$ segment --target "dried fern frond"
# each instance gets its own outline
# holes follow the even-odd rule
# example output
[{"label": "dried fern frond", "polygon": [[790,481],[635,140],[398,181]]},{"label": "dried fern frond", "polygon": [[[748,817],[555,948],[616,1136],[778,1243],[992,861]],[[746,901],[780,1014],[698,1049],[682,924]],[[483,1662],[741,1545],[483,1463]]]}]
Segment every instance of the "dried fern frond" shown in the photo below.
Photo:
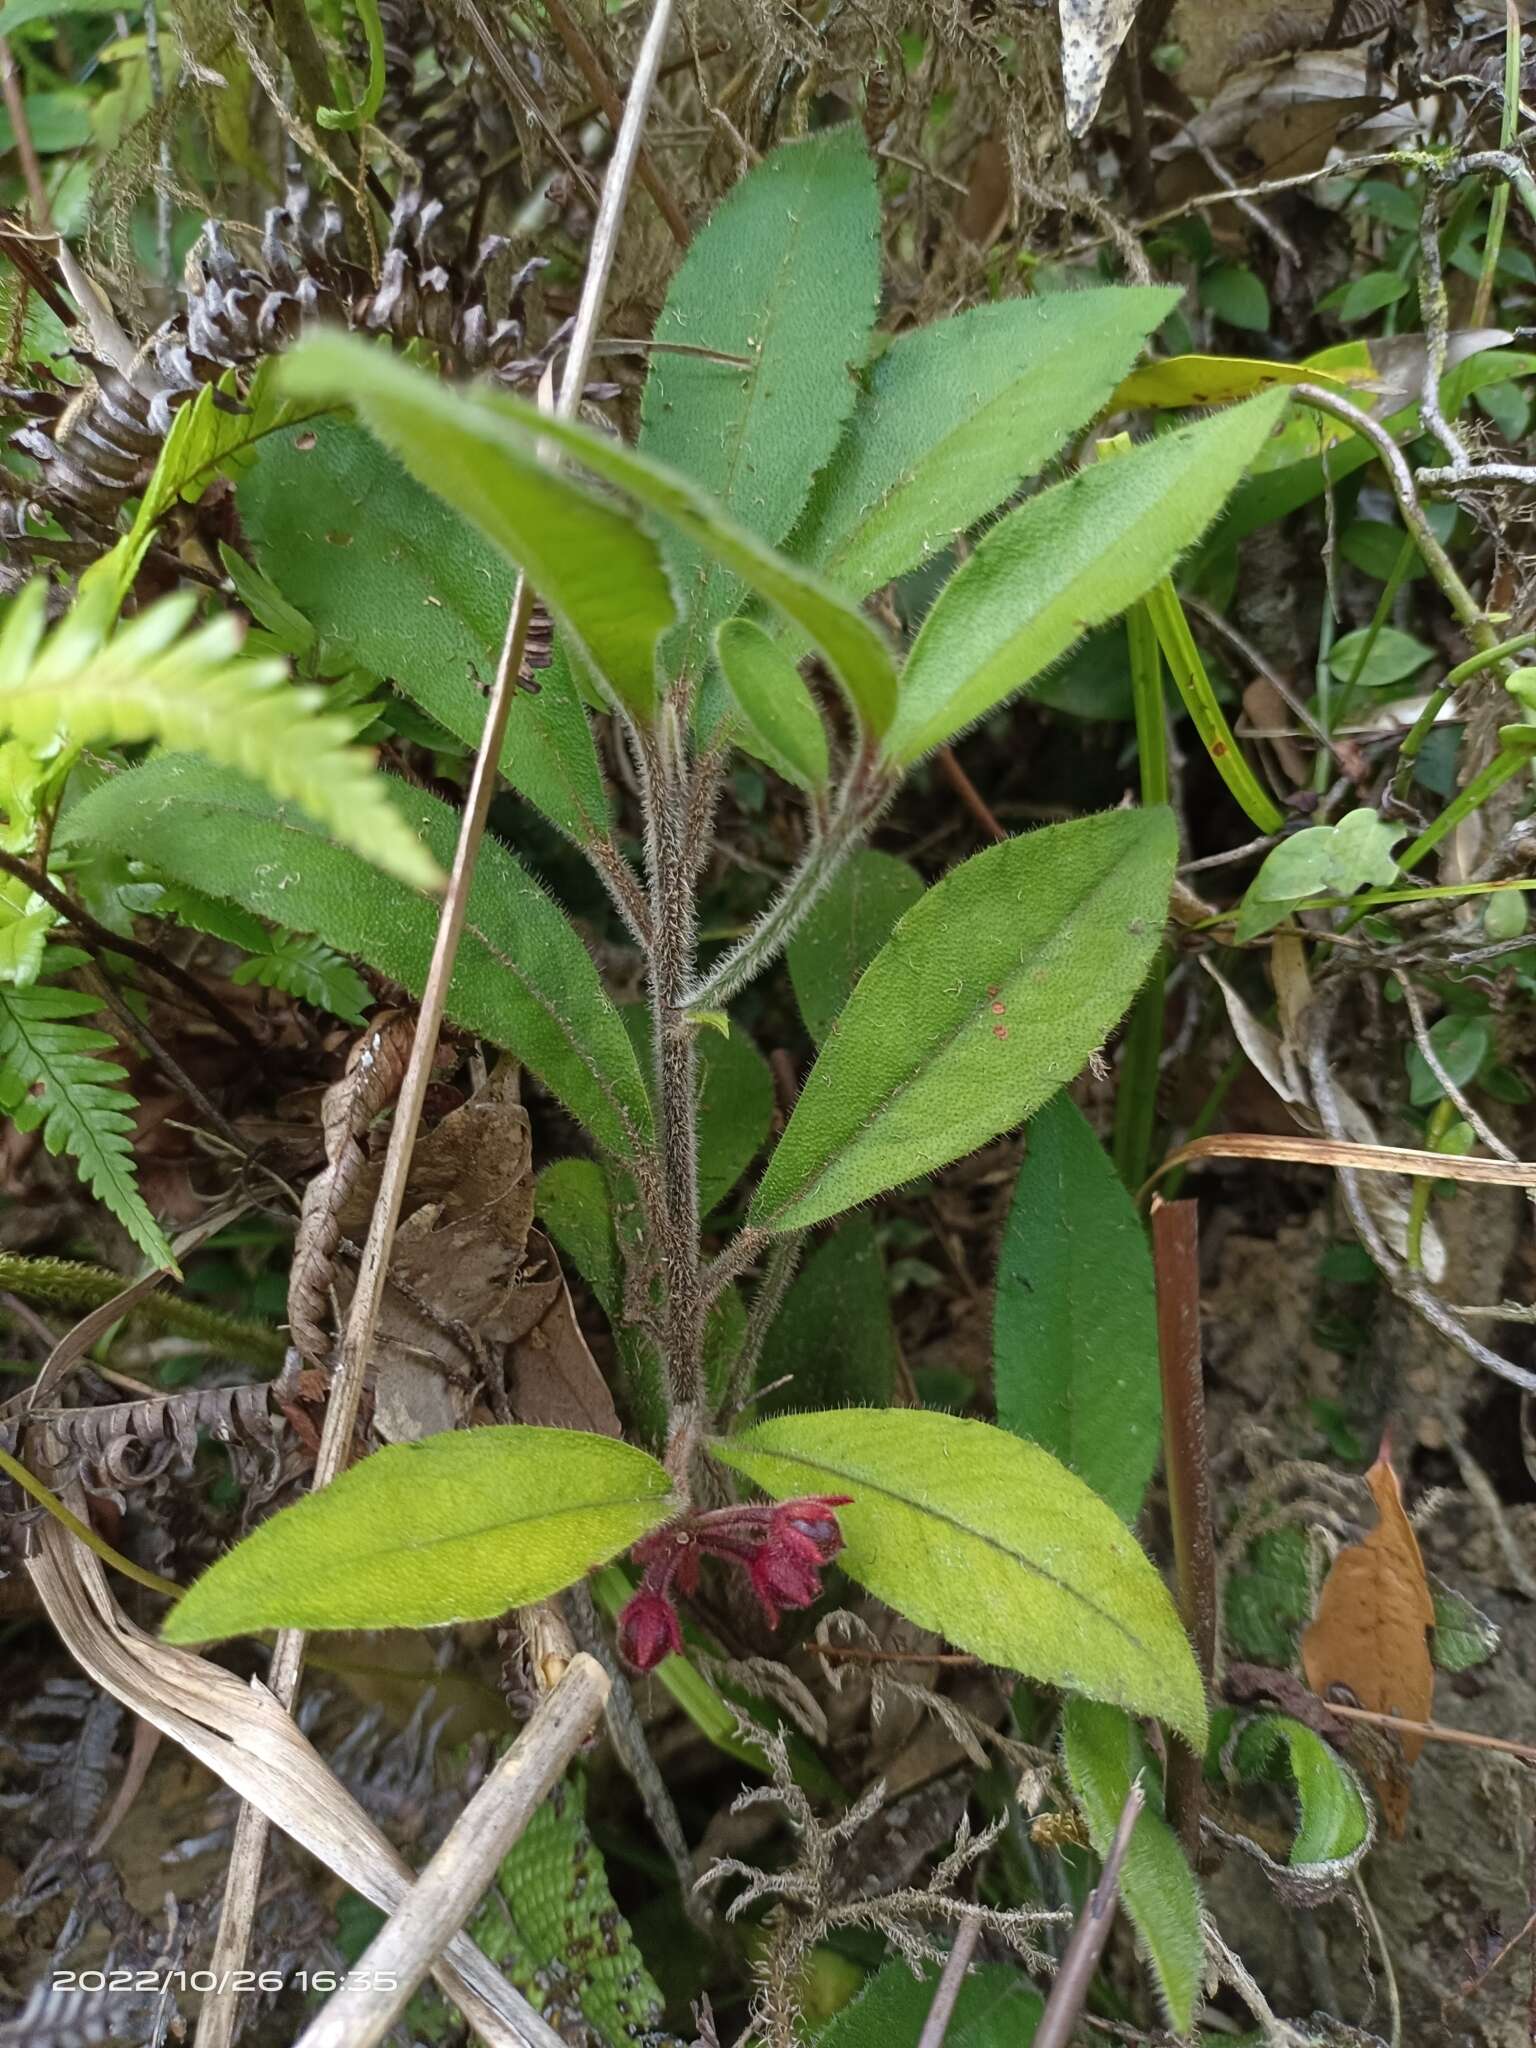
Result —
[{"label": "dried fern frond", "polygon": [[166,597],[105,638],[101,605],[84,601],[45,635],[46,586],[38,582],[16,599],[0,636],[0,727],[37,747],[154,742],[239,769],[280,799],[291,799],[354,851],[413,886],[433,887],[441,880],[436,864],[394,808],[369,752],[352,744],[351,722],[325,711],[322,689],[291,684],[283,661],[240,659],[241,628],[232,616],[220,616],[187,632],[195,601],[185,594]]}]

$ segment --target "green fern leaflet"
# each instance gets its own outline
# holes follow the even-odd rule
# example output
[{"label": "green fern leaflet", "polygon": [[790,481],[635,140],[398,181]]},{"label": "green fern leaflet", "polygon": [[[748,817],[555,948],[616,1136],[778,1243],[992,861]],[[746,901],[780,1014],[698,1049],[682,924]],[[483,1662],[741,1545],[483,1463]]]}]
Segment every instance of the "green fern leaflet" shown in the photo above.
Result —
[{"label": "green fern leaflet", "polygon": [[92,995],[59,986],[36,985],[24,989],[0,985],[0,1107],[24,1133],[40,1128],[49,1154],[69,1153],[82,1180],[118,1219],[153,1265],[175,1267],[173,1253],[138,1189],[129,1141],[135,1100],[124,1087],[125,1069],[97,1055],[116,1046],[109,1033],[72,1021],[102,1007]]}]

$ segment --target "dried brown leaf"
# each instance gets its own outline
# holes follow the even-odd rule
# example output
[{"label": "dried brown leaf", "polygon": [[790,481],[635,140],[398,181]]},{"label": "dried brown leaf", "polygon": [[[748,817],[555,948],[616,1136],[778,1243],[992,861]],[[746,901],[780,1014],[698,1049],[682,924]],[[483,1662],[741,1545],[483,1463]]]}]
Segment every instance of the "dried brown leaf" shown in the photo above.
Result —
[{"label": "dried brown leaf", "polygon": [[[1346,1547],[1337,1556],[1324,1583],[1315,1617],[1301,1638],[1302,1665],[1313,1692],[1325,1698],[1333,1686],[1344,1687],[1355,1703],[1372,1711],[1421,1723],[1431,1718],[1435,1673],[1428,1641],[1435,1611],[1415,1533],[1404,1508],[1398,1479],[1384,1450],[1365,1477],[1380,1518],[1363,1542]],[[1403,1833],[1409,1796],[1407,1772],[1395,1769],[1395,1756],[1362,1756],[1393,1836]],[[1423,1733],[1405,1729],[1386,1738],[1399,1746],[1403,1766],[1411,1767],[1423,1748]]]}]

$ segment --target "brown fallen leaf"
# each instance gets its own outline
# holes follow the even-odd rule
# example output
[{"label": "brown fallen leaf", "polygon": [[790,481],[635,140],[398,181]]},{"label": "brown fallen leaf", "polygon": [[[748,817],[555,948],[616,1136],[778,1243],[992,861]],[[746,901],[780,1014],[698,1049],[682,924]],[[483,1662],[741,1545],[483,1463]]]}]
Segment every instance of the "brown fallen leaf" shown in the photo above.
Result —
[{"label": "brown fallen leaf", "polygon": [[[1312,1691],[1325,1699],[1332,1687],[1344,1687],[1354,1703],[1373,1711],[1423,1723],[1431,1718],[1434,1676],[1428,1636],[1435,1614],[1419,1548],[1385,1444],[1365,1478],[1380,1518],[1363,1542],[1346,1547],[1337,1555],[1324,1583],[1315,1617],[1300,1639],[1303,1668]],[[1407,1773],[1423,1749],[1424,1735],[1416,1730],[1384,1733],[1395,1754],[1365,1754],[1358,1760],[1372,1782],[1391,1833],[1399,1838],[1404,1831],[1410,1793]]]}]

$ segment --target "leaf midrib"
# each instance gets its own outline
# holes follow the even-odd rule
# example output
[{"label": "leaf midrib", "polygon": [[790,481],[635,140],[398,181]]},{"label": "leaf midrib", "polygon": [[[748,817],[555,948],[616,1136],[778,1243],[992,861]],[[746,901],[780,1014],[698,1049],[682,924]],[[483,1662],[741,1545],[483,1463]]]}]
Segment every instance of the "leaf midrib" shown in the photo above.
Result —
[{"label": "leaf midrib", "polygon": [[851,1470],[823,1459],[812,1459],[801,1454],[763,1446],[754,1448],[753,1455],[767,1456],[812,1474],[824,1474],[885,1498],[910,1511],[942,1522],[960,1533],[973,1538],[1077,1602],[1114,1628],[1132,1647],[1144,1654],[1150,1654],[1149,1645],[1110,1610],[1102,1607],[1088,1595],[994,1537],[945,1510],[928,1505],[870,1477],[862,1470]]},{"label": "leaf midrib", "polygon": [[668,1519],[676,1507],[670,1495],[641,1494],[632,1496],[607,1497],[577,1502],[521,1514],[499,1514],[496,1519],[428,1538],[399,1540],[385,1550],[375,1545],[361,1556],[336,1556],[335,1563],[366,1564],[370,1558],[390,1559],[406,1555],[424,1554],[443,1547],[535,1524],[554,1524],[591,1512],[620,1508],[650,1506],[658,1510],[654,1527]]},{"label": "leaf midrib", "polygon": [[[826,1179],[828,1175],[927,1073],[952,1051],[964,1031],[974,1024],[995,998],[985,994],[976,1005],[931,1052],[924,1065],[879,1098],[865,1118],[813,1176],[801,1184],[763,1222],[763,1227],[771,1229],[788,1208],[804,1201]],[[1112,880],[1119,861],[1104,869],[1070,904],[1061,921],[1063,926]],[[1030,958],[1034,967],[1060,942],[1060,926]],[[1012,987],[1026,971],[1023,965],[1016,965],[1002,984]],[[830,1032],[822,1052],[835,1041]],[[836,1023],[846,1016],[846,1007]]]}]

